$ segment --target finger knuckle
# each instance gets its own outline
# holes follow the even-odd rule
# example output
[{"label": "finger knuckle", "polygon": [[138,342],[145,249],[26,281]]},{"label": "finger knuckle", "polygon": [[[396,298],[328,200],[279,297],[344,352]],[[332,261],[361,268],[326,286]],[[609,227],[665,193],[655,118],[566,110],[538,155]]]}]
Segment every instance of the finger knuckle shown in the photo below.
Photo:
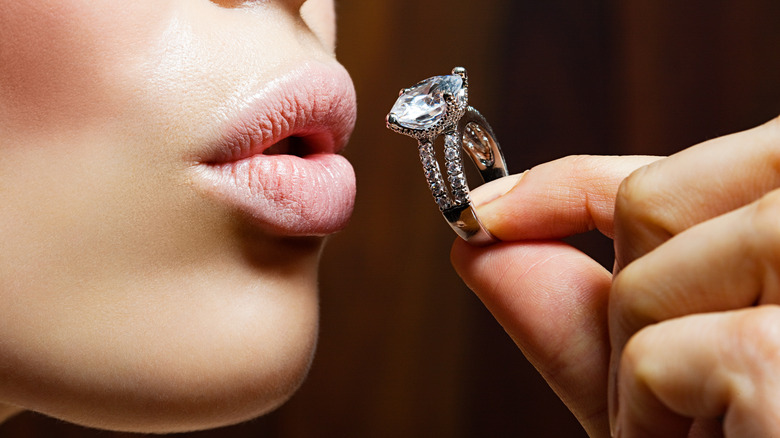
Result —
[{"label": "finger knuckle", "polygon": [[668,210],[662,191],[662,184],[658,174],[655,170],[656,165],[652,164],[637,170],[623,180],[618,189],[615,204],[615,211],[616,221],[631,228],[633,233],[640,234],[643,230],[654,235],[660,233],[668,236],[669,225]]},{"label": "finger knuckle", "polygon": [[[777,413],[780,406],[780,399],[777,395],[777,370],[780,365],[780,307],[773,305],[764,305],[737,312],[732,320],[732,325],[727,327],[731,342],[722,342],[721,367],[720,377],[727,379],[731,397],[727,427],[733,431],[740,430],[739,436],[778,436],[776,432],[780,430],[780,417]],[[769,434],[765,431],[776,431]]]},{"label": "finger knuckle", "polygon": [[780,115],[778,115],[767,123],[767,126],[771,129],[772,129],[776,139],[780,142]]},{"label": "finger knuckle", "polygon": [[764,164],[770,167],[776,174],[780,173],[780,116],[779,116],[751,131],[755,133],[751,140],[763,146],[764,153],[761,157],[765,162]]},{"label": "finger knuckle", "polygon": [[635,263],[628,266],[614,277],[610,295],[609,310],[611,323],[628,333],[632,333],[644,327],[657,321],[651,308],[648,304],[648,300],[642,299],[647,295],[642,292],[643,277],[640,265]]},{"label": "finger knuckle", "polygon": [[623,217],[627,217],[641,211],[635,207],[647,204],[647,200],[652,198],[652,185],[647,184],[648,176],[648,171],[646,166],[635,171],[623,180],[619,186],[616,198],[616,215]]},{"label": "finger knuckle", "polygon": [[737,348],[740,354],[738,356],[750,367],[755,369],[753,374],[762,375],[762,369],[774,373],[780,363],[780,306],[772,305],[762,305],[740,314],[736,321],[737,326],[734,330]]},{"label": "finger knuckle", "polygon": [[647,382],[653,381],[656,373],[654,365],[656,362],[657,355],[656,326],[648,326],[633,335],[627,342],[622,353],[620,365],[622,375],[630,375],[633,380]]},{"label": "finger knuckle", "polygon": [[780,157],[777,150],[780,150],[780,117],[779,115],[766,124],[766,126],[769,132],[769,140],[770,148],[775,152],[773,155],[773,163],[776,168],[780,167]]},{"label": "finger knuckle", "polygon": [[749,228],[755,241],[755,246],[764,252],[763,256],[773,262],[780,262],[780,190],[775,190],[765,195],[755,203],[751,220],[751,226]]}]

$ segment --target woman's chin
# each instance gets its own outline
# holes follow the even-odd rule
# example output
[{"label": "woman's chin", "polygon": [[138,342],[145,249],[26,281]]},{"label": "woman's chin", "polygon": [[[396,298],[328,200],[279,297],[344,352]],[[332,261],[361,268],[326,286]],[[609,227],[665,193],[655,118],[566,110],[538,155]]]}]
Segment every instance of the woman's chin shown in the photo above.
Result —
[{"label": "woman's chin", "polygon": [[0,370],[0,396],[25,409],[87,427],[120,431],[150,433],[172,433],[220,427],[252,419],[273,410],[291,397],[307,375],[316,346],[318,331],[318,298],[315,250],[302,265],[288,266],[289,273],[262,276],[253,269],[191,272],[183,278],[168,278],[161,287],[159,278],[142,290],[122,291],[117,289],[103,295],[113,299],[98,301],[64,316],[61,312],[50,316],[60,329],[38,339],[35,345],[16,349],[11,344],[0,345],[5,371]]},{"label": "woman's chin", "polygon": [[247,363],[246,355],[237,361],[226,360],[207,369],[200,365],[185,364],[156,376],[152,370],[148,381],[134,382],[127,376],[119,376],[109,389],[98,386],[90,391],[82,387],[80,394],[72,393],[74,398],[65,397],[59,398],[56,406],[45,405],[36,410],[42,414],[87,427],[124,432],[149,433],[169,433],[193,431],[227,426],[256,418],[274,410],[285,402],[295,393],[307,375],[316,342],[312,339],[307,342],[298,340],[294,349],[274,353],[284,358],[275,357],[271,365],[263,364],[264,357],[257,357],[255,367]]}]

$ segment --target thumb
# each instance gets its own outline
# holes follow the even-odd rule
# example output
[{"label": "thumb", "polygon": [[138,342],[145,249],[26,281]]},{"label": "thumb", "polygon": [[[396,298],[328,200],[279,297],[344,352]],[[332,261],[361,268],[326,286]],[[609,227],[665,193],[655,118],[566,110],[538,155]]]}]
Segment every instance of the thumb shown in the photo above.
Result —
[{"label": "thumb", "polygon": [[480,220],[491,233],[501,240],[508,241],[539,239],[557,239],[588,231],[596,228],[609,237],[613,237],[613,220],[615,200],[620,183],[633,171],[661,158],[646,156],[569,156],[568,157],[539,165],[520,175],[514,175],[480,186],[471,192]]}]

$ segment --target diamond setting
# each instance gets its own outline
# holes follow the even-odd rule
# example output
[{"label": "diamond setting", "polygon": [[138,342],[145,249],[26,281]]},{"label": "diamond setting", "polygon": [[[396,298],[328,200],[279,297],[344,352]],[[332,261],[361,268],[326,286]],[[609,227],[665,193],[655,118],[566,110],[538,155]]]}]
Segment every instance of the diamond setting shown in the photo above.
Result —
[{"label": "diamond setting", "polygon": [[[456,66],[451,75],[435,76],[422,81],[411,87],[401,91],[398,98],[387,117],[387,126],[392,130],[416,138],[419,143],[419,152],[425,176],[434,199],[442,212],[467,205],[469,201],[468,187],[465,178],[460,150],[461,139],[455,127],[468,108],[468,79],[465,69]],[[447,175],[443,174],[435,155],[433,144],[436,137],[444,133],[445,141],[445,150],[444,165]]]},{"label": "diamond setting", "polygon": [[463,169],[462,160],[460,150],[460,135],[456,132],[445,133],[445,166],[447,170],[448,180],[450,186],[453,204],[457,206],[468,204],[470,200],[468,187]]},{"label": "diamond setting", "polygon": [[463,78],[458,75],[448,75],[429,78],[406,90],[399,97],[392,108],[390,113],[401,127],[418,130],[425,130],[433,127],[443,120],[447,109],[447,101],[444,96],[453,96],[457,107],[463,106],[465,102],[465,91]]},{"label": "diamond setting", "polygon": [[468,79],[464,68],[456,68],[451,75],[437,76],[426,79],[409,88],[403,89],[387,117],[387,127],[396,132],[419,139],[432,138],[448,130],[452,129],[465,112],[468,102]]},{"label": "diamond setting", "polygon": [[[498,241],[480,221],[470,199],[469,188],[464,171],[462,154],[467,155],[474,163],[483,181],[491,181],[507,175],[506,165],[503,154],[487,121],[477,110],[468,105],[468,78],[465,68],[455,67],[450,75],[432,77],[401,91],[386,120],[388,128],[395,132],[410,136],[417,140],[420,159],[429,189],[444,218],[459,237],[474,245],[484,245]],[[439,136],[443,137],[443,159],[437,159],[434,144]]]},{"label": "diamond setting", "polygon": [[439,164],[435,158],[433,144],[430,140],[420,141],[418,148],[425,175],[430,189],[435,201],[441,210],[445,210],[451,207],[452,203],[445,187]]}]

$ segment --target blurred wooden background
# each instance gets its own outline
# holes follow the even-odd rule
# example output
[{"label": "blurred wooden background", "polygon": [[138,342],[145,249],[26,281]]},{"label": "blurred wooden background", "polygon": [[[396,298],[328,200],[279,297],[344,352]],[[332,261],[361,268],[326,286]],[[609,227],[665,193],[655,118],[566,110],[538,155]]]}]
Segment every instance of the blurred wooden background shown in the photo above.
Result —
[{"label": "blurred wooden background", "polygon": [[[447,262],[453,236],[435,207],[424,182],[413,141],[385,130],[384,119],[399,89],[462,64],[470,71],[471,101],[490,120],[506,152],[510,169],[518,172],[539,163],[572,154],[668,154],[712,137],[752,127],[780,114],[780,3],[776,0],[593,0],[580,2],[557,0],[339,0],[340,58],[353,75],[359,98],[359,122],[347,154],[356,167],[360,187],[356,211],[350,228],[330,241],[322,272],[322,331],[318,353],[310,376],[299,394],[277,412],[247,424],[215,431],[181,435],[189,437],[307,437],[496,436],[581,437],[585,434],[473,295],[462,284]],[[25,413],[0,428],[0,437],[133,437],[137,435],[92,431]],[[575,241],[608,265],[612,263],[609,241],[589,235]]]}]

